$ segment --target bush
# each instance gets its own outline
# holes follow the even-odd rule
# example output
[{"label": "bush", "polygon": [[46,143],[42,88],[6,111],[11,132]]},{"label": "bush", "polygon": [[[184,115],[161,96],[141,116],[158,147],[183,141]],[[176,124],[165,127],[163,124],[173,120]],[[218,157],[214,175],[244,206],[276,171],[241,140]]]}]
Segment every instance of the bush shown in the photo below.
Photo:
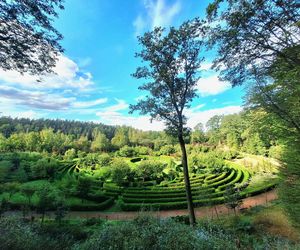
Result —
[{"label": "bush", "polygon": [[47,234],[43,234],[38,226],[31,224],[27,224],[21,221],[14,218],[9,217],[7,218],[0,218],[0,249],[12,249],[25,250],[29,249],[34,250],[41,250],[39,249],[48,250],[52,250],[67,249],[65,248],[70,247],[75,243],[64,233],[60,233],[60,235],[55,238],[52,234],[50,238]]},{"label": "bush", "polygon": [[281,159],[284,151],[283,147],[279,145],[273,145],[275,146],[271,146],[269,149],[268,154],[269,157],[277,159]]},{"label": "bush", "polygon": [[122,157],[133,157],[138,155],[138,153],[135,149],[135,148],[129,146],[125,146],[121,148],[117,153],[117,155],[118,155]]},{"label": "bush", "polygon": [[158,179],[162,177],[162,172],[165,166],[164,165],[164,164],[158,161],[152,160],[143,160],[145,161],[141,161],[139,165],[137,166],[136,171],[136,175],[141,178],[144,180],[142,181],[149,180],[154,180]]},{"label": "bush", "polygon": [[162,155],[170,155],[175,153],[176,151],[174,147],[175,146],[169,145],[164,145],[166,146],[162,146],[160,149],[159,154]]},{"label": "bush", "polygon": [[112,197],[104,201],[104,202],[96,204],[88,204],[84,203],[72,204],[69,205],[70,210],[75,211],[99,211],[104,210],[110,207],[114,204],[114,198]]},{"label": "bush", "polygon": [[116,159],[112,162],[111,167],[111,177],[112,181],[121,186],[124,185],[126,185],[131,178],[132,172],[129,166],[124,160],[120,159]]},{"label": "bush", "polygon": [[98,161],[99,166],[101,167],[105,167],[110,166],[111,162],[111,156],[108,154],[102,154],[100,155],[99,155],[97,159]]},{"label": "bush", "polygon": [[140,146],[138,146],[134,148],[135,152],[139,155],[150,155],[151,153],[151,149],[148,147]]},{"label": "bush", "polygon": [[132,221],[119,224],[109,225],[99,232],[95,233],[92,238],[82,245],[77,248],[80,249],[133,249],[161,249],[168,250],[179,249],[177,250],[201,249],[201,245],[196,233],[188,226],[169,220],[158,220],[148,217],[140,217]]}]

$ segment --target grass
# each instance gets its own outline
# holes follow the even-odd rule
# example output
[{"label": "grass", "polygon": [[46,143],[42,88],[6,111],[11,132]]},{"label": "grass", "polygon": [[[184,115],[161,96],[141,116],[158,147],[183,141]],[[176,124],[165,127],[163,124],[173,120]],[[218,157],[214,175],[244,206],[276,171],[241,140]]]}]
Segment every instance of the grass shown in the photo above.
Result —
[{"label": "grass", "polygon": [[275,201],[268,204],[268,206],[257,206],[245,211],[241,214],[237,216],[223,216],[219,219],[215,218],[212,221],[221,227],[232,230],[236,230],[236,234],[243,233],[247,233],[255,235],[256,237],[260,237],[264,235],[270,235],[270,236],[289,240],[300,246],[300,231],[292,225],[292,223],[286,214],[284,210],[280,201]]}]

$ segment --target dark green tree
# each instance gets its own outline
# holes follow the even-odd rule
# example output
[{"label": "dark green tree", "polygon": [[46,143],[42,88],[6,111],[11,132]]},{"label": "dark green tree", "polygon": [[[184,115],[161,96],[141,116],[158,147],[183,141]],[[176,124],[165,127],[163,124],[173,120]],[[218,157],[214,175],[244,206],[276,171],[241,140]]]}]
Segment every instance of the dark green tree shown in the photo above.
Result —
[{"label": "dark green tree", "polygon": [[131,176],[131,170],[129,165],[121,159],[117,159],[113,161],[111,165],[111,177],[113,181],[114,182],[121,186],[127,184]]},{"label": "dark green tree", "polygon": [[55,65],[58,56],[63,50],[59,43],[62,38],[62,36],[55,28],[52,23],[53,19],[58,17],[58,9],[63,9],[63,4],[64,0],[41,0],[37,1],[27,0],[4,0],[0,2],[0,46],[1,50],[0,57],[0,67],[6,70],[16,70],[22,73],[26,72],[37,75],[43,73],[52,72],[52,69]]},{"label": "dark green tree", "polygon": [[235,188],[234,185],[231,185],[227,187],[224,193],[224,197],[226,206],[229,208],[233,209],[236,216],[236,208],[237,208],[242,205],[242,200],[241,195],[239,189]]},{"label": "dark green tree", "polygon": [[38,212],[41,213],[42,217],[42,224],[44,221],[44,219],[46,212],[52,209],[53,209],[56,195],[53,190],[49,184],[43,186],[36,192],[38,199],[37,204]]},{"label": "dark green tree", "polygon": [[251,80],[255,80],[255,75],[264,76],[269,73],[274,61],[279,57],[289,65],[300,64],[300,59],[297,54],[289,53],[287,49],[299,45],[300,41],[299,33],[300,29],[299,21],[300,19],[300,4],[298,0],[246,0],[242,1],[238,0],[215,0],[207,7],[207,13],[210,29],[209,47],[216,47],[218,52],[214,64],[215,68],[221,69],[221,78],[230,82],[234,86],[243,84],[247,81]]},{"label": "dark green tree", "polygon": [[206,139],[204,131],[204,128],[202,123],[198,123],[194,128],[194,130],[191,135],[191,143],[203,143],[207,140]]},{"label": "dark green tree", "polygon": [[138,67],[133,76],[138,79],[145,79],[149,81],[138,88],[141,90],[150,92],[145,99],[140,100],[136,105],[130,105],[131,111],[139,111],[143,115],[148,114],[154,119],[164,121],[167,128],[167,132],[177,137],[182,151],[182,163],[184,172],[187,200],[191,226],[195,224],[195,218],[189,177],[187,156],[184,138],[187,131],[186,124],[186,118],[184,114],[184,109],[188,107],[190,103],[196,95],[196,88],[199,77],[199,71],[200,65],[203,60],[200,55],[203,45],[203,41],[198,37],[203,35],[204,31],[201,27],[202,23],[198,20],[183,23],[178,29],[172,26],[166,34],[166,29],[156,28],[153,31],[145,33],[139,40],[143,50],[135,55],[145,61],[147,66]]},{"label": "dark green tree", "polygon": [[23,184],[20,189],[21,190],[21,194],[22,193],[27,197],[28,201],[28,205],[30,208],[31,204],[31,199],[34,194],[36,191],[36,189],[32,186],[28,184]]},{"label": "dark green tree", "polygon": [[87,197],[87,196],[90,191],[92,184],[92,180],[90,178],[86,177],[80,177],[78,178],[77,187],[77,192],[83,203],[84,198]]}]

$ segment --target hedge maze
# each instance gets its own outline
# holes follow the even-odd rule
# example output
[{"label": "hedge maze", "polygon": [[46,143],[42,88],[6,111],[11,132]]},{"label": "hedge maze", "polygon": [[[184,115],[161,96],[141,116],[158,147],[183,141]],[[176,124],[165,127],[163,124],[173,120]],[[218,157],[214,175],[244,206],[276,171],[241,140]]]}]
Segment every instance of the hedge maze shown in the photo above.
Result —
[{"label": "hedge maze", "polygon": [[[139,187],[131,187],[121,188],[108,183],[104,187],[104,193],[108,196],[116,198],[119,197],[121,208],[125,211],[136,211],[144,208],[149,209],[158,209],[162,210],[173,209],[182,209],[187,207],[186,199],[185,186],[183,176],[162,185]],[[266,187],[262,187],[254,192],[247,192],[247,188],[250,178],[249,172],[244,168],[236,164],[230,163],[227,168],[228,170],[222,173],[212,174],[195,174],[190,177],[194,206],[200,206],[218,204],[224,202],[224,192],[228,186],[234,185],[240,188],[243,197],[249,196],[255,194],[265,191]]]},{"label": "hedge maze", "polygon": [[[103,187],[100,189],[103,195],[106,199],[100,203],[83,208],[74,207],[72,210],[102,210],[111,206],[117,201],[123,211],[137,211],[142,209],[153,210],[183,209],[187,207],[184,178],[182,174],[181,176],[171,181],[165,181],[158,185],[148,185],[146,182],[143,186],[135,187],[121,187],[113,183],[104,183]],[[232,186],[238,187],[243,197],[259,194],[275,186],[277,182],[271,182],[265,185],[254,188],[248,188],[250,180],[250,174],[246,168],[240,165],[227,161],[223,172],[217,173],[192,174],[190,178],[193,200],[195,206],[201,206],[219,204],[224,203],[224,194],[227,187]],[[75,164],[68,164],[61,169],[61,173],[74,178],[82,170]],[[134,157],[131,162],[135,163],[136,161]]]}]

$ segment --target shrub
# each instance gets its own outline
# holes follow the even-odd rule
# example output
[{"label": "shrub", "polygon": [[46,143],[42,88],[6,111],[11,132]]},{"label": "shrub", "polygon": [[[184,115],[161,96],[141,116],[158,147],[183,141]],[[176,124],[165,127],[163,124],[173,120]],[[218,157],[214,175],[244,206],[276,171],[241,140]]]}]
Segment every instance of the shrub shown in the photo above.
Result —
[{"label": "shrub", "polygon": [[7,218],[0,218],[0,249],[11,249],[28,250],[26,249],[39,250],[41,249],[46,250],[54,250],[65,249],[73,245],[75,243],[62,231],[58,236],[54,237],[52,234],[50,238],[47,234],[41,232],[41,228],[33,224],[27,224],[21,221],[14,218],[9,217]]},{"label": "shrub", "polygon": [[139,155],[150,155],[151,153],[151,149],[148,147],[142,146],[138,146],[134,148],[135,152]]},{"label": "shrub", "polygon": [[115,198],[111,197],[101,203],[95,204],[80,203],[74,204],[70,204],[69,206],[70,210],[77,211],[95,211],[104,210],[110,207],[114,204],[114,199]]},{"label": "shrub", "polygon": [[138,153],[135,149],[135,148],[129,146],[125,146],[121,148],[117,153],[119,156],[124,157],[133,157],[138,155]]},{"label": "shrub", "polygon": [[133,221],[110,225],[106,227],[102,230],[94,234],[92,238],[78,248],[79,249],[157,249],[162,249],[166,250],[171,249],[185,250],[194,249],[201,249],[201,245],[194,230],[191,230],[189,226],[178,223],[171,220],[158,220],[148,217],[139,217]]},{"label": "shrub", "polygon": [[131,176],[132,171],[131,170],[128,164],[121,159],[116,159],[112,162],[111,167],[111,175],[112,181],[122,186],[127,184]]},{"label": "shrub", "polygon": [[97,157],[98,163],[100,167],[105,167],[110,166],[111,162],[111,158],[112,159],[110,155],[108,154],[102,154]]},{"label": "shrub", "polygon": [[175,153],[176,151],[174,147],[175,146],[169,145],[164,145],[166,146],[162,146],[160,149],[159,154],[162,155],[170,155]]},{"label": "shrub", "polygon": [[143,160],[145,161],[141,161],[136,170],[136,175],[141,178],[142,178],[144,182],[146,179],[155,180],[162,177],[162,172],[165,166],[164,165],[164,164],[158,161],[152,160]]}]

